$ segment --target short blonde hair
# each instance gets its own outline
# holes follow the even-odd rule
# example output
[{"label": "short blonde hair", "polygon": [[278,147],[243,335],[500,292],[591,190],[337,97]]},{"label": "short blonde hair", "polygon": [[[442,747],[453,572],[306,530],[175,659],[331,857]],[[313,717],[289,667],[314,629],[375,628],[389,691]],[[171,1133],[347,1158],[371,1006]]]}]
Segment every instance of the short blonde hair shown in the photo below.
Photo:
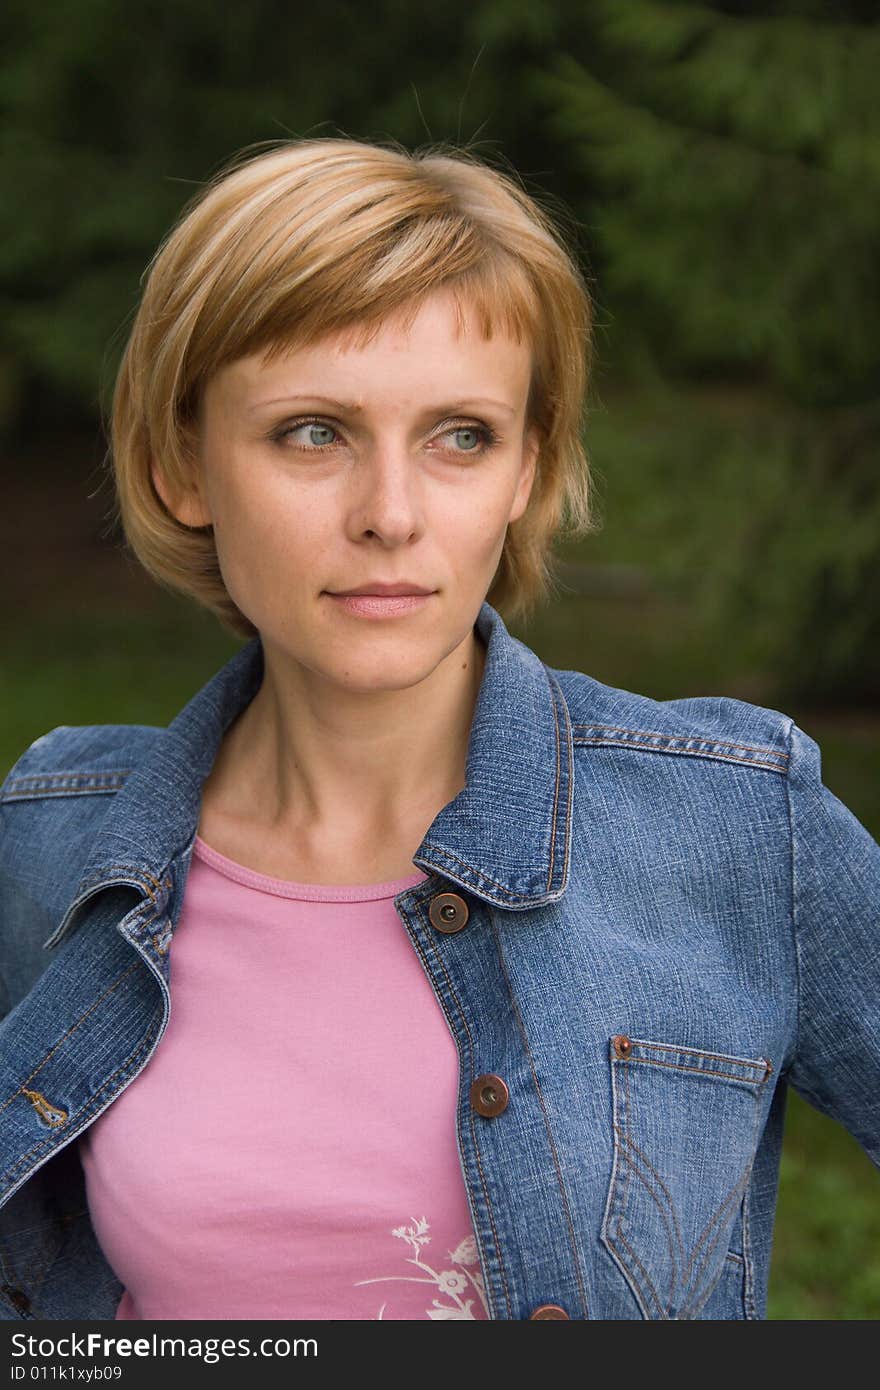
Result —
[{"label": "short blonde hair", "polygon": [[511,524],[487,599],[508,617],[525,616],[556,582],[551,567],[553,538],[563,529],[581,535],[593,529],[589,467],[582,439],[591,353],[592,305],[582,273],[553,219],[515,180],[467,151],[436,143],[413,153],[397,145],[332,137],[278,142],[236,155],[185,208],[145,271],[143,293],[116,379],[110,429],[118,515],[128,544],[145,568],[163,585],[196,599],[240,637],[257,632],[224,588],[211,527],[188,527],[174,518],[158,496],[150,474],[152,463],[174,492],[191,484],[199,406],[204,385],[222,366],[258,351],[270,356],[346,327],[369,336],[393,309],[407,314],[441,286],[451,291],[460,322],[465,308],[476,311],[484,337],[497,328],[531,344],[534,367],[526,418],[541,438],[536,475],[527,509]]}]

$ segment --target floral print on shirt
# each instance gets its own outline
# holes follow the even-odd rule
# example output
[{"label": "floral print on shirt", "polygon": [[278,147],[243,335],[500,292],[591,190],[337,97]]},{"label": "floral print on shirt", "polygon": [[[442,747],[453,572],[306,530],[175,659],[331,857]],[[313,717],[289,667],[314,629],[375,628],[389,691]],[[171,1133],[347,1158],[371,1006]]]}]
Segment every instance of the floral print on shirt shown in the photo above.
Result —
[{"label": "floral print on shirt", "polygon": [[[474,1320],[481,1315],[473,1311],[475,1305],[482,1308],[482,1316],[489,1316],[482,1276],[478,1268],[479,1258],[475,1239],[472,1234],[465,1236],[454,1251],[448,1252],[450,1267],[437,1270],[423,1256],[424,1247],[431,1241],[428,1219],[423,1217],[417,1220],[411,1217],[411,1225],[393,1228],[391,1234],[407,1243],[413,1252],[405,1261],[422,1272],[417,1275],[393,1274],[357,1281],[358,1285],[400,1280],[423,1283],[434,1287],[445,1300],[435,1297],[425,1311],[426,1317],[433,1320],[448,1320],[457,1319]],[[375,1320],[382,1320],[388,1304],[383,1303]]]}]

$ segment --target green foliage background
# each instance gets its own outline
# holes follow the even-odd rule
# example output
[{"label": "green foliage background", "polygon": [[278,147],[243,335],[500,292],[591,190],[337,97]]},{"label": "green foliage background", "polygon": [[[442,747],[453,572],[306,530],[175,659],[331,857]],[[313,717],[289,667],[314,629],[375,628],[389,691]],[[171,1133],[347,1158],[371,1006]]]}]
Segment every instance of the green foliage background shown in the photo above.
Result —
[{"label": "green foliage background", "polygon": [[[596,365],[586,434],[604,525],[595,537],[560,550],[566,590],[520,634],[548,660],[659,697],[722,691],[786,709],[822,742],[827,780],[876,835],[880,829],[880,479],[876,462],[880,435],[880,103],[880,7],[866,0],[688,3],[656,0],[449,0],[441,7],[334,0],[304,9],[266,0],[224,8],[203,0],[143,0],[134,8],[112,0],[8,0],[0,16],[0,420],[6,511],[0,761],[7,768],[29,741],[57,723],[166,722],[232,648],[208,620],[140,579],[107,524],[110,504],[100,423],[146,264],[182,204],[231,153],[253,142],[321,134],[467,145],[516,174],[558,218],[587,271],[596,304]],[[770,1308],[771,1317],[876,1317],[880,1308],[880,1217],[875,1172],[849,1137],[793,1097],[786,1142]]]}]

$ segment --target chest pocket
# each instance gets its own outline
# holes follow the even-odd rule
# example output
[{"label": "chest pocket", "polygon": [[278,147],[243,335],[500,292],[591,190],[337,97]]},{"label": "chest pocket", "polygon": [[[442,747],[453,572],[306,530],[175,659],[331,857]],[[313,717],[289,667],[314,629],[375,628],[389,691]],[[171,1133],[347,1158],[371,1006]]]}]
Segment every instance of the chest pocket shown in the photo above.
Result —
[{"label": "chest pocket", "polygon": [[613,1093],[614,1159],[601,1239],[628,1282],[646,1319],[695,1319],[724,1272],[732,1228],[749,1178],[763,1112],[763,1093],[773,1068],[767,1059],[750,1059],[617,1035],[611,1040],[610,1055]]}]

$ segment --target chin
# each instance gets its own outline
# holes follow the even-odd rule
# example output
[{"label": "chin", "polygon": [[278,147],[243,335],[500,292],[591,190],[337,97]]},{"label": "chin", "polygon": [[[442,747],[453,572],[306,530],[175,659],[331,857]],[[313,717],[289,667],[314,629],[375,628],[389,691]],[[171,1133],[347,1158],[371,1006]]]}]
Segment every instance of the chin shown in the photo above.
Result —
[{"label": "chin", "polygon": [[340,670],[327,671],[327,675],[335,683],[349,691],[367,693],[408,689],[418,684],[434,671],[442,658],[441,654],[420,659],[411,651],[399,654],[399,658],[390,653],[377,662],[376,654],[362,663],[349,663]]}]

